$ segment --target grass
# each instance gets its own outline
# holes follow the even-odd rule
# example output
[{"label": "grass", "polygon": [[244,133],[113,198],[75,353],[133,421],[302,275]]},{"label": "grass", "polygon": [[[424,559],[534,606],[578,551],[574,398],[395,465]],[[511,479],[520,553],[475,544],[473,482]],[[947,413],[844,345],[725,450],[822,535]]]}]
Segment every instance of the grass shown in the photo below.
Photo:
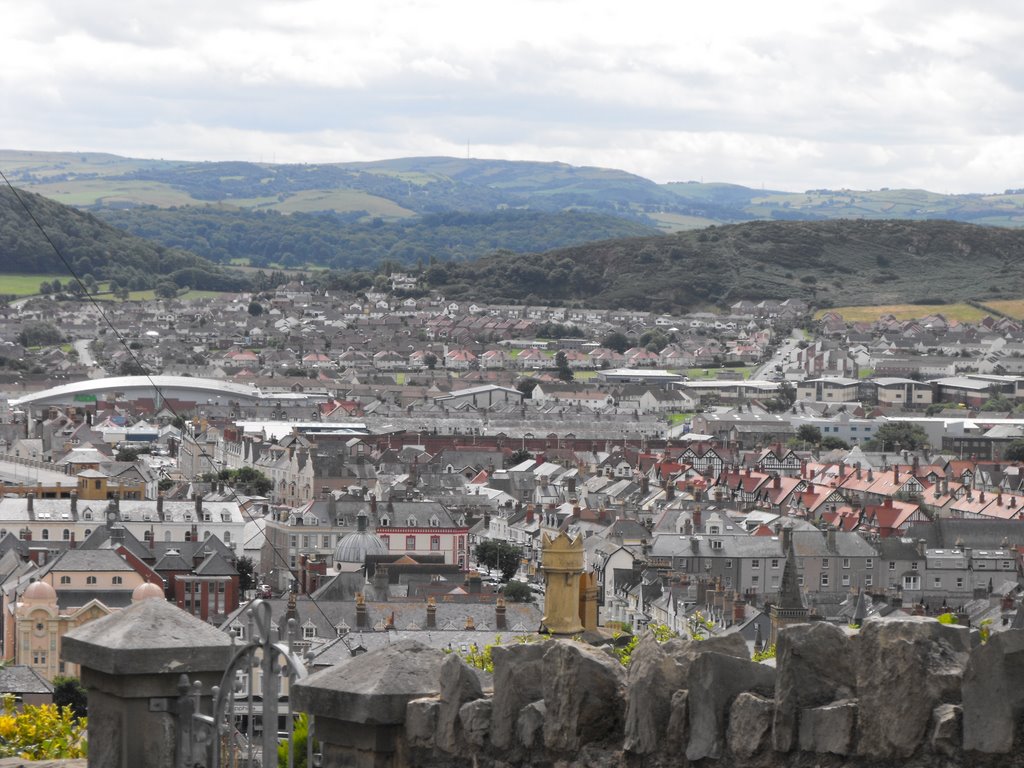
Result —
[{"label": "grass", "polygon": [[707,368],[691,368],[686,370],[685,375],[692,380],[717,380],[719,372],[728,372],[739,375],[742,379],[749,379],[752,369],[751,367],[716,367],[712,366]]},{"label": "grass", "polygon": [[187,193],[160,182],[120,180],[90,179],[86,180],[61,181],[28,186],[31,191],[64,204],[74,206],[108,205],[120,203],[127,203],[153,205],[160,207],[195,204],[198,202]]},{"label": "grass", "polygon": [[[891,314],[898,320],[909,320],[922,318],[928,315],[941,313],[945,318],[962,322],[978,322],[989,313],[965,303],[939,305],[905,304],[894,304],[867,306],[850,306],[819,310],[815,315],[816,320],[828,312],[837,312],[848,322],[872,322],[887,314]],[[993,307],[998,303],[992,301]],[[1024,301],[1020,304],[1024,309]]]},{"label": "grass", "polygon": [[682,412],[678,413],[671,413],[667,415],[667,418],[669,426],[674,426],[688,421],[693,417],[694,413],[692,412]]},{"label": "grass", "polygon": [[20,296],[28,296],[38,294],[40,285],[44,281],[50,282],[54,279],[60,279],[63,285],[66,281],[65,277],[58,275],[7,274],[0,274],[0,294]]},{"label": "grass", "polygon": [[1016,300],[994,300],[984,302],[984,306],[993,308],[992,309],[1016,319],[1024,319],[1024,299],[1018,299]]}]

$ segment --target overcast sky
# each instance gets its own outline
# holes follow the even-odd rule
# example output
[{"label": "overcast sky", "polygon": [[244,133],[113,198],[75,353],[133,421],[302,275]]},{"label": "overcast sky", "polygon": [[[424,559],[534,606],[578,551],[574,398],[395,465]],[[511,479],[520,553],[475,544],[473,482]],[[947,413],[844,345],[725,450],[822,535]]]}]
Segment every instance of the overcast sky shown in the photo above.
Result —
[{"label": "overcast sky", "polygon": [[984,192],[1024,186],[1024,11],[1018,3],[998,0],[971,3],[930,0],[769,2],[606,2],[602,0],[367,0],[244,0],[0,0],[0,42],[6,55],[0,71],[0,146],[12,149],[103,151],[136,157],[293,162],[357,161],[425,155],[553,161],[618,168],[662,182],[701,179],[780,189],[921,187],[940,192]]}]

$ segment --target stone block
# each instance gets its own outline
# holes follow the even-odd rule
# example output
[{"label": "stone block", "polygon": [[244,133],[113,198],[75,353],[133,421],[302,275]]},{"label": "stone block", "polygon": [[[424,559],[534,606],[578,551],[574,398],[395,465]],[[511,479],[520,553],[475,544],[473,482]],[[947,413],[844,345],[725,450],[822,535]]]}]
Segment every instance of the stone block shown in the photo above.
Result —
[{"label": "stone block", "polygon": [[964,674],[962,691],[963,751],[996,754],[1008,754],[1013,746],[1017,724],[1024,713],[1024,630],[1011,630],[995,633],[986,644],[980,645],[972,650]]},{"label": "stone block", "polygon": [[459,735],[458,730],[460,708],[466,703],[483,697],[483,691],[478,677],[473,669],[456,653],[450,653],[441,664],[440,681],[440,704],[438,712],[436,742],[440,749],[454,753],[458,748]]},{"label": "stone block", "polygon": [[477,699],[466,703],[459,709],[459,719],[462,736],[467,744],[480,748],[484,746],[490,729],[492,710],[492,701],[488,699]]},{"label": "stone block", "polygon": [[575,752],[583,745],[591,742],[616,741],[621,738],[624,709],[625,670],[619,662],[597,648],[570,641],[558,641],[550,644],[543,657],[543,694],[547,715],[544,730],[544,740],[547,748],[557,752]]},{"label": "stone block", "polygon": [[935,707],[942,703],[959,703],[961,694],[961,683],[971,646],[969,631],[964,627],[943,624],[931,618],[907,616],[898,618],[868,619],[856,640],[859,754],[873,759],[904,760],[913,755],[924,743]]},{"label": "stone block", "polygon": [[785,753],[793,750],[797,740],[799,715],[802,710],[853,697],[856,690],[856,675],[853,644],[848,636],[837,626],[824,622],[786,626],[779,632],[776,649],[776,706],[773,728],[773,746],[776,751]]},{"label": "stone block", "polygon": [[670,704],[670,713],[666,737],[666,751],[670,753],[680,752],[684,750],[688,739],[689,718],[688,711],[688,691],[683,689],[675,692],[672,696]]},{"label": "stone block", "polygon": [[799,720],[799,747],[803,752],[826,753],[844,756],[852,752],[856,730],[857,705],[854,701],[845,700],[818,707],[801,709]]},{"label": "stone block", "polygon": [[440,706],[438,700],[433,698],[422,698],[411,700],[407,705],[405,727],[406,738],[410,746],[417,747],[433,748],[435,744],[435,736],[437,725],[438,713]]},{"label": "stone block", "polygon": [[492,714],[491,743],[498,748],[507,748],[513,745],[519,711],[528,704],[543,698],[543,660],[545,652],[553,641],[541,643],[520,643],[492,648],[492,658],[494,666],[494,688]]},{"label": "stone block", "polygon": [[541,700],[527,705],[520,710],[517,723],[517,735],[520,743],[528,749],[543,745],[543,729],[546,716],[546,704]]},{"label": "stone block", "polygon": [[655,640],[653,634],[648,633],[642,638],[633,651],[627,674],[624,750],[638,754],[648,754],[663,748],[671,710],[672,695],[686,684],[685,668]]},{"label": "stone block", "polygon": [[933,715],[933,724],[930,742],[931,750],[937,754],[948,756],[952,756],[958,753],[962,743],[962,707],[952,704],[942,704],[935,708]]},{"label": "stone block", "polygon": [[741,692],[754,692],[770,698],[775,690],[775,668],[753,662],[748,658],[738,658],[717,653],[702,653],[694,659],[689,669],[687,706],[689,714],[689,740],[686,747],[686,758],[691,761],[707,758],[717,759],[721,756],[725,739],[728,714],[733,701]]},{"label": "stone block", "polygon": [[747,761],[770,747],[772,724],[775,706],[773,700],[754,694],[745,692],[738,695],[731,706],[727,736],[727,741],[730,752],[741,761]]}]

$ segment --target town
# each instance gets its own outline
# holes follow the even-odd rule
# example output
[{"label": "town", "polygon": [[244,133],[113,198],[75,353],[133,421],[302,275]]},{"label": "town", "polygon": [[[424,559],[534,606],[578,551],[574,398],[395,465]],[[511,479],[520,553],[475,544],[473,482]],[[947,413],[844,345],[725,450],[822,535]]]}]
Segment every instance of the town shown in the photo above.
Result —
[{"label": "town", "polygon": [[[871,617],[933,616],[992,634],[1024,625],[1019,606],[1024,526],[1024,323],[989,313],[974,323],[933,315],[849,323],[836,311],[815,314],[804,300],[737,302],[726,312],[670,316],[579,308],[480,305],[394,296],[416,285],[411,275],[393,274],[388,291],[326,296],[294,282],[269,293],[99,304],[37,296],[4,307],[0,319],[0,387],[5,397],[0,434],[0,569],[3,654],[25,700],[45,699],[55,677],[80,675],[80,664],[61,653],[63,636],[155,596],[238,641],[247,640],[246,607],[257,596],[270,605],[274,630],[294,625],[293,645],[315,671],[411,637],[438,650],[468,653],[505,638],[559,631],[566,601],[545,593],[545,546],[560,540],[580,544],[578,630],[609,633],[654,628],[687,637],[734,639],[755,654],[773,654],[781,627],[811,620],[856,627]],[[260,702],[247,715],[262,729]]]}]

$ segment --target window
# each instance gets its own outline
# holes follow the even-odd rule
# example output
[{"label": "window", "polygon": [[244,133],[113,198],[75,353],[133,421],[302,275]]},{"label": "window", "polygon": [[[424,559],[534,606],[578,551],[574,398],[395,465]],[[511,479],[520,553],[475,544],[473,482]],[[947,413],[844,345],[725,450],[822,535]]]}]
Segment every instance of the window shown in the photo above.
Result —
[{"label": "window", "polygon": [[964,585],[964,578],[962,577],[957,577],[956,580],[956,586],[958,589],[962,589]]},{"label": "window", "polygon": [[711,550],[721,550],[723,547],[723,542],[720,540],[713,540],[711,543]]},{"label": "window", "polygon": [[308,624],[303,627],[303,639],[312,639],[316,638],[316,627]]},{"label": "window", "polygon": [[939,576],[935,576],[933,580],[933,586],[938,589],[942,587],[942,578]]},{"label": "window", "polygon": [[851,562],[850,558],[843,558],[842,561],[842,568],[845,569],[849,569],[851,566]]},{"label": "window", "polygon": [[380,520],[380,526],[383,527],[389,527],[390,525],[390,520],[386,516],[382,516]]},{"label": "window", "polygon": [[153,540],[153,531],[151,530],[147,530],[145,531],[144,532],[144,542],[148,542]]},{"label": "window", "polygon": [[724,561],[724,568],[727,569],[731,569],[733,566],[733,561],[730,559],[728,559]]},{"label": "window", "polygon": [[872,569],[873,567],[873,559],[871,558],[866,558],[865,561],[865,568],[868,569]]},{"label": "window", "polygon": [[721,533],[720,526],[716,525],[711,525],[713,526],[709,526],[709,534],[714,535]]},{"label": "window", "polygon": [[896,569],[896,562],[894,561],[889,561],[888,568],[889,571],[895,571]]},{"label": "window", "polygon": [[801,587],[805,586],[805,582],[804,577],[801,573],[799,576],[798,574],[798,583]]},{"label": "window", "polygon": [[322,548],[330,548],[330,535],[325,533],[322,537]]},{"label": "window", "polygon": [[751,562],[751,568],[754,569],[759,569],[760,567],[760,560],[758,559],[752,559]]},{"label": "window", "polygon": [[1008,571],[1011,567],[1011,565],[1010,561],[1004,561],[1006,560],[1002,561],[1002,568]]},{"label": "window", "polygon": [[112,584],[117,585],[119,585],[123,583],[123,578],[120,576],[113,576],[112,579]]},{"label": "window", "polygon": [[294,548],[298,546],[298,537],[294,534],[289,534],[289,547]]},{"label": "window", "polygon": [[825,569],[829,568],[829,559],[827,558],[822,558],[821,566],[824,570]]},{"label": "window", "polygon": [[779,563],[780,563],[779,559],[772,559],[771,562],[771,568],[774,569],[778,569],[779,567]]},{"label": "window", "polygon": [[225,531],[223,537],[223,541],[226,545],[231,543],[231,535],[230,531]]},{"label": "window", "polygon": [[85,533],[85,538],[88,538],[91,533],[91,529],[87,528],[84,533]]},{"label": "window", "polygon": [[33,665],[41,665],[45,666],[47,662],[47,655],[45,651],[35,651],[33,654]]},{"label": "window", "polygon": [[440,536],[430,536],[430,547],[431,551],[440,551]]},{"label": "window", "polygon": [[864,586],[873,586],[873,574],[866,574],[864,577]]},{"label": "window", "polygon": [[390,549],[390,536],[386,535],[383,535],[379,537],[384,544],[387,549]]},{"label": "window", "polygon": [[916,575],[905,575],[903,578],[903,590],[920,590],[921,587],[920,582],[920,576]]},{"label": "window", "polygon": [[93,576],[87,576],[86,581],[87,585],[95,585],[97,582],[97,577]]},{"label": "window", "polygon": [[71,534],[70,530],[68,529],[64,529],[62,533],[62,538],[66,541],[70,540]]},{"label": "window", "polygon": [[829,574],[825,573],[820,573],[820,583],[822,587],[829,586]]},{"label": "window", "polygon": [[308,535],[304,535],[302,541],[302,545],[304,549],[309,549],[311,546],[310,539],[312,538]]},{"label": "window", "polygon": [[757,585],[759,582],[759,575],[754,575],[751,577],[751,581],[752,585]]},{"label": "window", "polygon": [[918,571],[918,562],[915,561],[911,563],[911,569],[916,571],[917,569]]},{"label": "window", "polygon": [[71,577],[67,575],[65,575],[60,577],[60,584],[70,584],[71,582]]},{"label": "window", "polygon": [[406,537],[405,546],[407,550],[416,550],[416,538],[413,534]]}]

